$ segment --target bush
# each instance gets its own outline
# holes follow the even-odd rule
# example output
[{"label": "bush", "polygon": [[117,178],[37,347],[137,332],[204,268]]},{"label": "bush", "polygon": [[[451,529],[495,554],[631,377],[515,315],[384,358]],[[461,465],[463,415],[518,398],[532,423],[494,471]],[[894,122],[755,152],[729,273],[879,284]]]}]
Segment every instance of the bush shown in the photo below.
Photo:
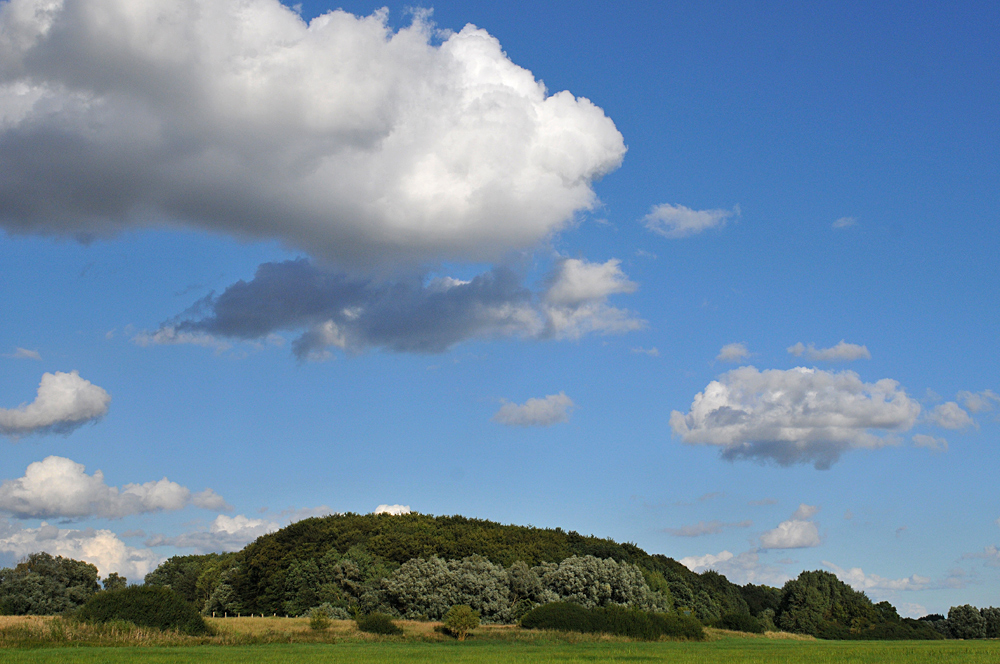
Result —
[{"label": "bush", "polygon": [[444,624],[447,629],[457,637],[459,641],[464,641],[468,632],[479,626],[480,620],[479,612],[474,611],[469,605],[456,605],[451,607],[444,618]]},{"label": "bush", "polygon": [[613,605],[588,609],[571,603],[550,603],[536,608],[526,614],[521,621],[521,627],[528,629],[547,629],[588,633],[600,632],[646,640],[655,640],[663,636],[700,640],[704,638],[704,631],[700,622],[691,617],[674,614],[655,613]]},{"label": "bush", "polygon": [[719,618],[715,623],[716,627],[729,630],[752,633],[764,633],[765,629],[764,623],[760,620],[746,613],[726,613]]},{"label": "bush", "polygon": [[324,608],[318,607],[311,611],[309,626],[313,631],[325,631],[330,627],[331,621],[329,616]]},{"label": "bush", "polygon": [[369,633],[385,635],[401,635],[404,631],[393,621],[392,617],[386,614],[377,612],[357,617],[356,622],[357,628],[361,631]]},{"label": "bush", "polygon": [[209,628],[197,610],[183,599],[179,594],[166,587],[146,587],[132,586],[123,589],[107,591],[94,595],[78,610],[77,617],[82,621],[96,623],[106,623],[112,621],[126,621],[142,627],[148,627],[164,630],[172,630],[191,635],[200,635],[209,633]]}]

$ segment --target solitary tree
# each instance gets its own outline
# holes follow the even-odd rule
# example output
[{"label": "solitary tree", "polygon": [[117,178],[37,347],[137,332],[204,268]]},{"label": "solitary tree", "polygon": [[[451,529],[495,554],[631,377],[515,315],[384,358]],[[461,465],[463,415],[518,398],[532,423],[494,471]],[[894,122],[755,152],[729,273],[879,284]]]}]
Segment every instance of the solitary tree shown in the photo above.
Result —
[{"label": "solitary tree", "polygon": [[448,630],[456,635],[459,641],[464,641],[468,632],[480,625],[480,614],[467,605],[456,605],[451,607],[444,619],[444,623]]}]

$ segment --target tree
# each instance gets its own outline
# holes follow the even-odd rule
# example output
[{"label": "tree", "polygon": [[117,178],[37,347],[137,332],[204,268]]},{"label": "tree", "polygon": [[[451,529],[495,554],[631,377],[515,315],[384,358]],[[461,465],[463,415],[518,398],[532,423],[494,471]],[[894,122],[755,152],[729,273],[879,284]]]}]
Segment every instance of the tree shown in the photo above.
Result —
[{"label": "tree", "polygon": [[479,626],[480,622],[480,614],[467,605],[455,605],[450,608],[444,619],[444,625],[451,632],[456,635],[459,641],[464,641],[467,633]]},{"label": "tree", "polygon": [[948,625],[952,638],[961,639],[980,639],[986,637],[987,621],[976,607],[967,604],[962,606],[950,607],[948,614]]},{"label": "tree", "polygon": [[105,591],[119,589],[127,587],[127,578],[119,575],[117,572],[111,572],[102,582]]},{"label": "tree", "polygon": [[58,614],[81,606],[100,589],[97,568],[89,563],[59,556],[54,557],[44,552],[30,554],[14,568],[0,570],[0,613],[12,615],[49,615]]}]

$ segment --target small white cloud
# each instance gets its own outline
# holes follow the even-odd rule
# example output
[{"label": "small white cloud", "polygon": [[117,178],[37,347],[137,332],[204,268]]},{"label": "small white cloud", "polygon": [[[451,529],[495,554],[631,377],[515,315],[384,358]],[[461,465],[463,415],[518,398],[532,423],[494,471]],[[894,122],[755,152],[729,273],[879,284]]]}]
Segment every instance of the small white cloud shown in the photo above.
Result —
[{"label": "small white cloud", "polygon": [[16,359],[30,359],[39,361],[43,359],[37,350],[31,350],[19,347],[17,347],[13,353],[8,354],[4,354],[4,357]]},{"label": "small white cloud", "polygon": [[715,360],[725,362],[738,362],[745,358],[749,357],[750,353],[745,343],[731,343],[722,347]]},{"label": "small white cloud", "polygon": [[256,538],[279,529],[279,524],[265,519],[253,519],[241,514],[231,517],[219,514],[206,531],[202,530],[187,533],[174,537],[166,537],[162,535],[156,535],[148,539],[145,543],[147,547],[164,546],[171,546],[179,548],[191,548],[200,553],[224,551],[237,551]]},{"label": "small white cloud", "polygon": [[952,430],[957,430],[973,426],[975,423],[971,416],[955,402],[948,402],[935,406],[927,415],[927,419],[934,424],[942,428]]},{"label": "small white cloud", "polygon": [[[1000,549],[995,545],[987,545],[981,553],[971,553],[963,554],[962,559],[984,559],[986,567],[1000,568]],[[998,519],[997,525],[1000,525],[1000,519]]]},{"label": "small white cloud", "polygon": [[107,485],[100,469],[92,475],[86,475],[84,465],[63,457],[50,456],[41,461],[31,463],[22,478],[6,480],[0,486],[0,510],[21,519],[34,518],[79,518],[86,517],[121,518],[128,515],[162,511],[179,510],[192,503],[200,507],[215,506],[220,510],[228,507],[222,498],[209,488],[193,497],[187,488],[165,478],[141,484],[126,484],[121,489]]},{"label": "small white cloud", "polygon": [[817,513],[818,507],[802,504],[789,520],[780,523],[775,529],[766,532],[760,537],[761,549],[787,549],[816,547],[820,545],[821,541],[816,524],[808,520]]},{"label": "small white cloud", "polygon": [[719,563],[727,561],[733,558],[734,554],[725,550],[717,554],[707,554],[700,556],[690,556],[681,558],[679,562],[692,571],[697,572],[712,568]]},{"label": "small white cloud", "polygon": [[560,339],[577,339],[588,333],[613,334],[642,329],[647,324],[624,310],[607,305],[607,298],[613,294],[632,293],[638,288],[637,284],[629,280],[620,267],[620,260],[612,259],[602,263],[593,263],[579,259],[564,259],[555,267],[543,299],[542,311],[546,319],[545,334]]},{"label": "small white cloud", "polygon": [[153,551],[126,546],[111,530],[86,529],[82,530],[62,529],[44,522],[37,528],[25,528],[0,519],[0,551],[8,552],[19,558],[38,551],[85,561],[95,565],[102,576],[115,572],[133,581],[141,580],[164,559]]},{"label": "small white cloud", "polygon": [[743,459],[773,460],[781,465],[811,462],[818,468],[828,468],[846,451],[854,449],[874,449],[897,442],[892,436],[879,436],[874,433],[908,430],[920,414],[920,404],[908,397],[895,380],[885,379],[872,383],[863,383],[855,372],[846,371],[837,373],[805,368],[760,371],[750,365],[727,372],[696,395],[688,413],[673,411],[669,420],[672,431],[686,444],[721,446],[723,457],[730,460]]},{"label": "small white cloud", "polygon": [[962,391],[957,394],[957,397],[967,409],[973,413],[992,411],[996,404],[1000,404],[1000,395],[988,389],[981,392],[975,393],[967,391]]},{"label": "small white cloud", "polygon": [[695,572],[700,573],[710,569],[718,572],[734,583],[742,585],[748,583],[761,584],[779,587],[791,578],[781,569],[761,563],[757,550],[752,549],[734,556],[731,552],[724,551],[716,555],[693,556],[682,558],[679,562]]},{"label": "small white cloud", "polygon": [[800,342],[786,349],[789,353],[797,357],[805,355],[809,360],[830,362],[853,361],[861,359],[871,359],[871,355],[866,346],[847,343],[842,339],[838,344],[830,348],[818,349],[812,344],[806,346]]},{"label": "small white cloud", "polygon": [[396,516],[410,514],[411,510],[409,505],[403,505],[395,504],[393,505],[381,504],[375,509],[374,514],[387,514]]},{"label": "small white cloud", "polygon": [[662,204],[654,206],[648,214],[642,219],[646,228],[663,236],[672,239],[688,237],[712,228],[723,227],[730,218],[740,216],[741,212],[738,205],[731,210],[720,209],[704,210],[694,210],[681,205]]},{"label": "small white cloud", "polygon": [[568,421],[570,414],[575,407],[574,402],[562,392],[558,394],[550,395],[543,398],[531,398],[521,405],[510,402],[505,402],[493,417],[492,421],[509,426],[549,426],[554,424]]},{"label": "small white cloud", "polygon": [[631,353],[644,354],[648,355],[652,357],[659,357],[660,353],[656,347],[647,348],[639,347],[635,347],[631,349]]},{"label": "small white cloud", "polygon": [[67,372],[43,373],[35,401],[12,409],[0,409],[0,434],[16,437],[24,435],[47,433],[68,433],[88,422],[99,419],[107,413],[111,397],[105,390],[80,377],[77,371]]},{"label": "small white cloud", "polygon": [[822,561],[823,565],[832,571],[843,581],[855,589],[863,592],[874,591],[906,591],[923,590],[929,587],[932,582],[931,578],[915,575],[909,577],[897,579],[890,579],[874,574],[865,574],[861,568],[844,569],[828,561]]},{"label": "small white cloud", "polygon": [[851,227],[856,225],[857,221],[855,217],[846,216],[839,218],[833,222],[832,227],[836,229],[841,229]]},{"label": "small white cloud", "polygon": [[915,434],[912,439],[915,446],[926,448],[935,452],[946,452],[948,449],[948,443],[946,439],[923,434]]},{"label": "small white cloud", "polygon": [[674,536],[685,537],[697,537],[712,534],[717,534],[728,528],[747,528],[752,526],[753,522],[749,520],[728,523],[714,520],[709,522],[701,521],[696,524],[683,526],[679,528],[667,528],[663,531]]},{"label": "small white cloud", "polygon": [[234,508],[230,505],[218,494],[213,490],[209,488],[192,495],[190,503],[199,508],[214,511],[232,511]]}]

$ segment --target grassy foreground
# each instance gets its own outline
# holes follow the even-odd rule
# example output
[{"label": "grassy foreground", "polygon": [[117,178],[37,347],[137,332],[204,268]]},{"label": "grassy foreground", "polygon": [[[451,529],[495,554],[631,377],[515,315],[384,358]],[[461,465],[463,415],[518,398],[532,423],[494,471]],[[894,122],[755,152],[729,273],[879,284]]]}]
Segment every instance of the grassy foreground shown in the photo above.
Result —
[{"label": "grassy foreground", "polygon": [[1000,661],[1000,641],[858,642],[817,640],[787,635],[754,636],[710,629],[708,642],[633,642],[615,637],[530,631],[500,626],[478,628],[469,642],[459,643],[434,631],[433,624],[403,621],[404,637],[375,637],[357,632],[350,621],[335,622],[330,630],[318,634],[310,631],[305,619],[248,618],[212,621],[217,634],[211,637],[191,637],[118,627],[109,629],[67,624],[56,618],[0,618],[0,660],[5,664],[79,663],[84,664],[157,664],[161,663],[256,664],[480,663],[667,662],[674,664],[784,663],[847,664],[931,662],[938,664],[993,664]]}]

